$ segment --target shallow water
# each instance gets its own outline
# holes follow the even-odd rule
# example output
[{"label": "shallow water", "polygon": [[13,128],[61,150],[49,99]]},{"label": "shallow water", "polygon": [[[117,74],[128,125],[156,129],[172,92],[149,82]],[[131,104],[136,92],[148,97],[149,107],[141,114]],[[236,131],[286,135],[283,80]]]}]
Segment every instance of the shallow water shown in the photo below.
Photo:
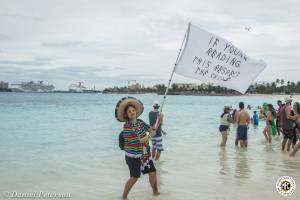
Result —
[{"label": "shallow water", "polygon": [[[118,146],[118,134],[123,126],[114,119],[114,108],[121,95],[83,94],[54,94],[0,93],[0,200],[4,195],[6,191],[29,192],[71,193],[72,199],[120,199],[124,184],[129,176],[129,172],[124,159],[124,155]],[[275,186],[276,180],[284,174],[293,177],[296,183],[300,184],[300,151],[293,159],[280,150],[280,138],[274,139],[272,145],[265,145],[262,133],[264,122],[260,122],[260,126],[256,129],[251,126],[248,134],[249,146],[247,150],[234,148],[235,128],[231,127],[227,148],[220,148],[219,144],[221,137],[218,131],[219,116],[224,105],[237,105],[239,101],[243,101],[247,104],[260,105],[265,102],[275,103],[279,96],[250,96],[228,97],[182,96],[168,96],[166,105],[164,109],[165,117],[164,129],[169,133],[164,138],[164,145],[165,151],[156,166],[158,174],[158,182],[161,195],[157,197],[152,196],[147,176],[142,176],[129,195],[130,199],[215,199],[219,200],[232,199],[285,199],[277,193]],[[149,95],[136,95],[145,105],[145,111],[141,118],[147,121],[147,113],[151,108],[151,103],[155,100],[161,100],[163,96]],[[294,194],[287,199],[300,198],[299,185]]]}]

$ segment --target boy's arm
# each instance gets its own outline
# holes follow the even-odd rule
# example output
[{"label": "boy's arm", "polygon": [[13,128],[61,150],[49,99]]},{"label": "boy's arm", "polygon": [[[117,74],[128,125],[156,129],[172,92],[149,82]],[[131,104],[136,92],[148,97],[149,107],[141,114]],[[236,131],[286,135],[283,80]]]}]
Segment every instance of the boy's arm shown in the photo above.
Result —
[{"label": "boy's arm", "polygon": [[155,128],[151,128],[150,130],[149,128],[149,133],[151,137],[154,137],[156,134],[156,129]]},{"label": "boy's arm", "polygon": [[159,118],[159,124],[163,124],[164,114],[162,113],[160,113]]}]

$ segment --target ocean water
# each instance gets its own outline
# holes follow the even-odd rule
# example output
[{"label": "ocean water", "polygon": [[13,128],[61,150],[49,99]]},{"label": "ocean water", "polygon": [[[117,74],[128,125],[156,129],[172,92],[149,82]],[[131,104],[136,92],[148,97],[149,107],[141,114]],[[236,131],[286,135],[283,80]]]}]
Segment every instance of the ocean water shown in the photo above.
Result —
[{"label": "ocean water", "polygon": [[[40,192],[47,193],[70,194],[72,199],[79,200],[120,199],[124,185],[129,176],[129,172],[124,159],[124,152],[118,148],[118,135],[123,126],[114,117],[114,110],[117,102],[124,95],[80,94],[46,94],[24,93],[0,93],[0,199],[6,199],[7,192],[26,193]],[[129,195],[129,199],[153,199],[157,200],[196,199],[214,199],[218,200],[247,199],[285,199],[275,190],[275,184],[278,178],[285,175],[293,177],[298,185],[293,195],[287,199],[300,199],[300,151],[296,156],[291,158],[284,152],[280,151],[280,138],[274,139],[272,145],[265,145],[262,131],[265,124],[261,120],[259,128],[250,127],[248,137],[249,145],[247,150],[234,147],[235,127],[231,128],[226,148],[219,147],[221,137],[218,131],[219,117],[224,105],[232,105],[236,108],[239,101],[255,106],[260,105],[265,102],[275,103],[280,96],[248,96],[226,97],[190,96],[168,96],[164,109],[165,117],[164,129],[168,134],[164,138],[164,150],[160,161],[156,163],[160,196],[153,197],[147,176],[142,176]],[[162,96],[152,95],[134,95],[144,103],[145,110],[141,118],[148,122],[147,115],[154,100],[162,100]]]}]

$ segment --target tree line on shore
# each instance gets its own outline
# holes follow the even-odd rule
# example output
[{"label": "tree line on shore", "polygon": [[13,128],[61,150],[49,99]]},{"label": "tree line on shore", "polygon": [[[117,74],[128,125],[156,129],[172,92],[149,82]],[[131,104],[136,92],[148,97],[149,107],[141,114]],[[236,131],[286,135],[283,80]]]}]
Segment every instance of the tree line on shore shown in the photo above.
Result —
[{"label": "tree line on shore", "polygon": [[[290,81],[286,81],[282,79],[277,78],[275,82],[264,82],[252,84],[248,89],[246,93],[251,94],[300,94],[300,81],[296,82]],[[168,94],[176,94],[174,95],[187,94],[195,95],[208,94],[218,94],[231,95],[235,95],[240,94],[233,90],[218,86],[214,86],[209,84],[203,84],[199,85],[193,84],[183,84],[173,83],[169,90]],[[107,88],[103,90],[103,93],[151,93],[164,94],[166,88],[166,84],[158,84],[151,87],[142,87],[144,86],[138,88],[122,87]]]},{"label": "tree line on shore", "polygon": [[247,92],[250,93],[254,93],[271,94],[275,94],[273,93],[280,94],[291,94],[295,93],[299,94],[300,92],[300,81],[296,82],[290,81],[286,81],[283,79],[281,79],[277,78],[276,81],[272,82],[260,83],[256,83],[250,86]]}]

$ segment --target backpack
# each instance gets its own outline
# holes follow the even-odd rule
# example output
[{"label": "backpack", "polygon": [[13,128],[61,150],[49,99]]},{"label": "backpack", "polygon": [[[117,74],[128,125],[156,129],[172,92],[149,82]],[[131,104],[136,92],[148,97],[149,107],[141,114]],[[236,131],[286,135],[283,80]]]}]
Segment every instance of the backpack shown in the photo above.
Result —
[{"label": "backpack", "polygon": [[123,132],[120,132],[119,137],[119,148],[122,150],[124,150],[124,141]]}]

